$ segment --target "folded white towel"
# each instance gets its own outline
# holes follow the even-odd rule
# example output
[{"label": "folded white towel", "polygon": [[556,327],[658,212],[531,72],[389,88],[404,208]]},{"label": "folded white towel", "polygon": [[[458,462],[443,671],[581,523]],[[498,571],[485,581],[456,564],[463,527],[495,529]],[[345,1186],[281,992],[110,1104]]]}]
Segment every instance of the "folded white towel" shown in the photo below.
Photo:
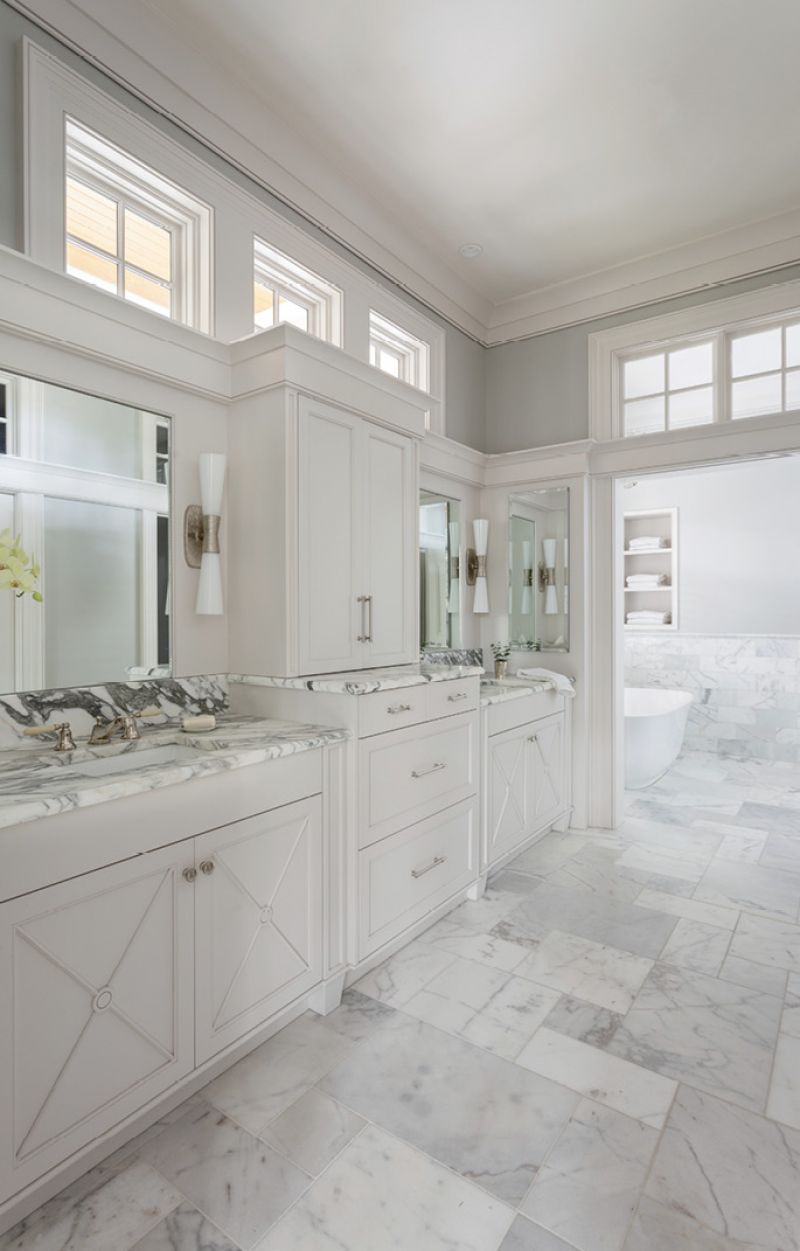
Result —
[{"label": "folded white towel", "polygon": [[662,574],[639,574],[626,576],[626,583],[629,587],[640,588],[664,586],[668,584],[668,579],[666,575]]},{"label": "folded white towel", "polygon": [[627,614],[625,619],[626,623],[646,625],[651,624],[670,624],[671,619],[671,615],[666,612],[661,613],[653,612],[633,612]]},{"label": "folded white towel", "polygon": [[515,677],[536,679],[537,681],[546,682],[549,687],[570,698],[575,697],[575,690],[571,680],[566,675],[544,668],[522,668],[516,671]]},{"label": "folded white towel", "polygon": [[667,546],[667,542],[666,538],[658,536],[638,536],[630,539],[628,543],[629,549],[642,548],[658,549]]}]

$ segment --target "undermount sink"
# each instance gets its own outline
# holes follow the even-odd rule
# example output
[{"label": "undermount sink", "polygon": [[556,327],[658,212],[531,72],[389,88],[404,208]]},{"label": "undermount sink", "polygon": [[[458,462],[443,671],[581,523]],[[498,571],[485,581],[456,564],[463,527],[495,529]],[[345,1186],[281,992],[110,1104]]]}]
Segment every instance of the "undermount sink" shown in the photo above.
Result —
[{"label": "undermount sink", "polygon": [[102,776],[132,772],[150,766],[180,764],[190,763],[197,760],[200,753],[195,749],[178,745],[169,744],[163,746],[146,749],[136,749],[118,754],[81,762],[70,766],[77,772],[91,776]]}]

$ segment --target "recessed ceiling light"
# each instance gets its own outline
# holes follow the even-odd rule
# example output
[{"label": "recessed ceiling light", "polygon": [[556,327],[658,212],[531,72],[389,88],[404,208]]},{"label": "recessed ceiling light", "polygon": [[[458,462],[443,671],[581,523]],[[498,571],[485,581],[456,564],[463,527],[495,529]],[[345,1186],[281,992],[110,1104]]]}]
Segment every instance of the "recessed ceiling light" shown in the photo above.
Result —
[{"label": "recessed ceiling light", "polygon": [[483,252],[483,248],[481,245],[473,243],[464,243],[458,249],[461,256],[468,259],[473,259],[479,257]]}]

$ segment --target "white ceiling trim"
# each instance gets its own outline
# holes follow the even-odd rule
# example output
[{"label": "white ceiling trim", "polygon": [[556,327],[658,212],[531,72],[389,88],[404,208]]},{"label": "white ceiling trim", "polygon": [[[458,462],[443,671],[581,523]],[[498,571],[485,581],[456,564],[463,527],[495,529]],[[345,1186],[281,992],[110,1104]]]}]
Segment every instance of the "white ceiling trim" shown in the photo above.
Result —
[{"label": "white ceiling trim", "polygon": [[[704,238],[676,248],[492,305],[460,279],[447,263],[408,235],[401,222],[381,210],[367,192],[342,179],[321,153],[294,134],[245,87],[206,61],[200,101],[196,54],[187,52],[175,30],[142,4],[109,6],[105,0],[6,0],[9,4],[60,38],[138,96],[226,159],[445,319],[488,347],[553,331],[751,275],[800,262],[800,211],[792,212]],[[268,136],[270,152],[261,145]]]}]

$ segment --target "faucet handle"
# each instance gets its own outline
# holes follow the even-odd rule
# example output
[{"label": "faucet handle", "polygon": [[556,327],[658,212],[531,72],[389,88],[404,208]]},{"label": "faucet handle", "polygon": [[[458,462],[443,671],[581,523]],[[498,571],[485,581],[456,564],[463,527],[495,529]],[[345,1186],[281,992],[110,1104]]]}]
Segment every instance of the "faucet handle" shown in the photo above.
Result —
[{"label": "faucet handle", "polygon": [[57,738],[55,750],[61,752],[75,750],[75,744],[70,723],[68,721],[37,727],[25,727],[22,735],[33,736],[55,734]]}]

